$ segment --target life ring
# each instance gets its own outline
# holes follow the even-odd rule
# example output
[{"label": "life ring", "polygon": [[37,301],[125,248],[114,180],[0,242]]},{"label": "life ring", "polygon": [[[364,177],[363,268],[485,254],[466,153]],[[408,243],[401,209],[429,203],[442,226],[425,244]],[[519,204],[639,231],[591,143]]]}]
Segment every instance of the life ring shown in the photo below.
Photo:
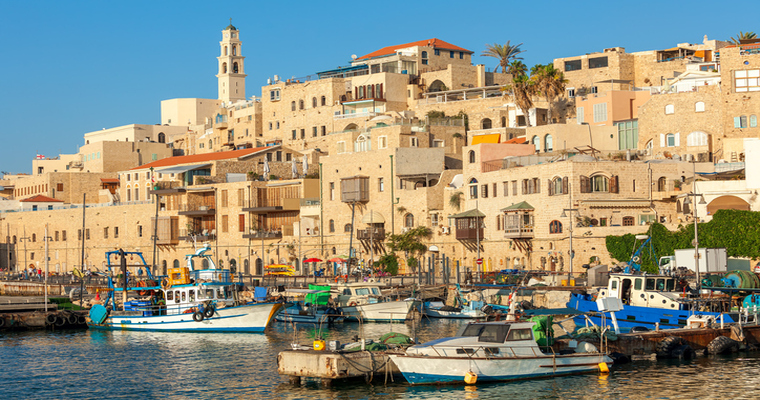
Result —
[{"label": "life ring", "polygon": [[354,307],[357,306],[357,302],[356,301],[352,301],[348,303],[349,308],[350,307]]},{"label": "life ring", "polygon": [[368,282],[376,282],[376,279],[374,278],[369,278]]},{"label": "life ring", "polygon": [[171,285],[168,279],[169,278],[163,278],[161,282],[161,285],[162,289],[167,290],[171,288]]},{"label": "life ring", "polygon": [[214,306],[212,305],[208,305],[204,310],[203,314],[205,318],[210,318],[214,315],[215,311]]},{"label": "life ring", "polygon": [[197,312],[193,313],[193,320],[197,322],[202,322],[204,318],[204,314],[199,311],[195,311]]}]

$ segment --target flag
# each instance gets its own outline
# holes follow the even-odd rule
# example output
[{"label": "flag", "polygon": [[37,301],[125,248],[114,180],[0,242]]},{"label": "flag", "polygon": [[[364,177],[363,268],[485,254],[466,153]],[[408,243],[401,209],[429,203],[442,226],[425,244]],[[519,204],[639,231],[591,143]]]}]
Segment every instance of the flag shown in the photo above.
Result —
[{"label": "flag", "polygon": [[36,155],[36,159],[40,160],[44,160],[46,157],[44,155],[38,154]]}]

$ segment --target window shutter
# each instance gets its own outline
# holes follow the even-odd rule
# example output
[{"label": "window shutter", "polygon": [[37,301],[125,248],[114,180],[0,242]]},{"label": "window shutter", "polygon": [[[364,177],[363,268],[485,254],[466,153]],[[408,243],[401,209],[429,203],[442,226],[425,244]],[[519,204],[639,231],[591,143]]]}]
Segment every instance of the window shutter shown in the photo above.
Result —
[{"label": "window shutter", "polygon": [[619,193],[618,182],[618,176],[612,176],[610,179],[610,183],[609,192],[612,193]]},{"label": "window shutter", "polygon": [[660,134],[660,147],[664,148],[665,146],[666,148],[666,143],[665,134]]},{"label": "window shutter", "polygon": [[569,182],[568,177],[564,177],[562,184],[562,188],[563,194],[568,194],[569,192]]},{"label": "window shutter", "polygon": [[680,146],[680,133],[676,132],[674,136],[674,140],[675,144],[673,144],[677,147]]},{"label": "window shutter", "polygon": [[740,117],[734,117],[734,127],[736,128],[740,128],[741,126],[741,122]]},{"label": "window shutter", "polygon": [[590,180],[588,177],[584,176],[580,176],[580,192],[583,193],[590,193]]},{"label": "window shutter", "polygon": [[540,179],[535,179],[535,193],[540,193]]},{"label": "window shutter", "polygon": [[554,194],[554,189],[552,184],[552,180],[550,178],[547,183],[548,190],[548,194],[549,196],[553,196]]},{"label": "window shutter", "polygon": [[750,115],[749,124],[750,127],[752,128],[757,127],[757,119],[756,115],[752,114],[754,115]]}]

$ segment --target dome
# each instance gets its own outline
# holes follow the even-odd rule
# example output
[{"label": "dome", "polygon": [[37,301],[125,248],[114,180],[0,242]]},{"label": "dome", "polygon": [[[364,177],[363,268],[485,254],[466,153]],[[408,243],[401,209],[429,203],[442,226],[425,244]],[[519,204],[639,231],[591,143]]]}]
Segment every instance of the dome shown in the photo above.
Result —
[{"label": "dome", "polygon": [[224,29],[227,30],[233,30],[237,31],[237,28],[235,27],[231,24],[229,25]]}]

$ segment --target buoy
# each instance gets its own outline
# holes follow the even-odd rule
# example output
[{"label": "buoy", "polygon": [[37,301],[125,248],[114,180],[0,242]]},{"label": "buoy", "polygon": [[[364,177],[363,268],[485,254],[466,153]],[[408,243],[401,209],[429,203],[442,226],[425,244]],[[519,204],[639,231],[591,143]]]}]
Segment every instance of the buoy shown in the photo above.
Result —
[{"label": "buoy", "polygon": [[609,369],[606,363],[604,362],[598,364],[600,374],[607,374],[609,373]]},{"label": "buoy", "polygon": [[325,341],[323,340],[315,340],[313,343],[313,349],[317,351],[321,351],[325,349]]},{"label": "buoy", "polygon": [[470,384],[475,384],[477,381],[477,375],[474,373],[470,371],[469,371],[465,374],[464,379],[465,383]]}]

